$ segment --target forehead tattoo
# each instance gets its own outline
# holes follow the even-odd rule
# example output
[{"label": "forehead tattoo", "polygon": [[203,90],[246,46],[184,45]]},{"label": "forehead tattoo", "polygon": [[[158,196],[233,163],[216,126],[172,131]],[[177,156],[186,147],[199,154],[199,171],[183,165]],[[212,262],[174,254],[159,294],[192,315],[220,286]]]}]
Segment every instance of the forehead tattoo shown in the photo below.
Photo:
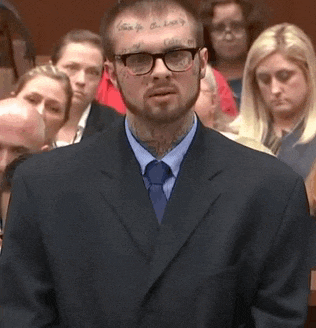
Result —
[{"label": "forehead tattoo", "polygon": [[136,32],[150,30],[168,28],[173,27],[178,28],[176,27],[181,27],[188,23],[186,19],[179,16],[180,17],[178,17],[174,19],[170,19],[160,20],[162,19],[155,18],[150,22],[147,24],[141,23],[137,21],[132,21],[129,19],[121,19],[115,26],[116,31],[119,32],[133,31]]}]

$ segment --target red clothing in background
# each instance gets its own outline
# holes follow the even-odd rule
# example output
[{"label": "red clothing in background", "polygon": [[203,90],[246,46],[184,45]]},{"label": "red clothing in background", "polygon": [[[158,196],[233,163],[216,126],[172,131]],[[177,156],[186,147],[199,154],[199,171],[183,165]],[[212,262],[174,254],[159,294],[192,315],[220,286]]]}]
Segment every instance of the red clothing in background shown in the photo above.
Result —
[{"label": "red clothing in background", "polygon": [[222,74],[218,71],[213,68],[212,69],[216,80],[218,91],[218,92],[220,99],[220,104],[222,111],[228,115],[232,116],[234,117],[238,115],[238,111],[235,100],[234,101],[233,93],[226,80]]},{"label": "red clothing in background", "polygon": [[106,105],[112,107],[118,112],[122,114],[126,114],[126,107],[122,99],[121,95],[119,91],[112,83],[107,73],[107,72],[104,71],[103,75],[99,84],[99,85],[96,96],[97,101],[101,104]]}]

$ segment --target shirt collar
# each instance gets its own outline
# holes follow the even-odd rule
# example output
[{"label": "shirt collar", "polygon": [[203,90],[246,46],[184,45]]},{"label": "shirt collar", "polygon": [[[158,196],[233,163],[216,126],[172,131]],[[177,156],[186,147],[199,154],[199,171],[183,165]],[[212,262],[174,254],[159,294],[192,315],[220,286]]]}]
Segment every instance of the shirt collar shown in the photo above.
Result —
[{"label": "shirt collar", "polygon": [[91,109],[91,103],[89,103],[89,104],[82,114],[82,115],[78,123],[78,128],[77,126],[78,131],[82,131],[83,132],[84,128],[85,129],[88,117],[90,113]]},{"label": "shirt collar", "polygon": [[76,143],[80,142],[85,128],[86,126],[87,120],[91,110],[91,102],[84,111],[79,121],[77,126],[77,130],[74,138],[72,142],[70,143],[60,140],[55,140],[53,143],[53,148],[55,148],[67,146],[70,144]]},{"label": "shirt collar", "polygon": [[[194,122],[190,130],[181,142],[160,160],[169,165],[169,166],[175,178],[179,172],[181,163],[194,137],[195,133],[197,129],[197,119],[195,114],[194,117]],[[125,120],[125,128],[127,137],[136,158],[140,165],[141,169],[142,175],[144,175],[146,167],[150,162],[156,159],[153,155],[142,146],[133,135],[128,125],[127,118]]]}]

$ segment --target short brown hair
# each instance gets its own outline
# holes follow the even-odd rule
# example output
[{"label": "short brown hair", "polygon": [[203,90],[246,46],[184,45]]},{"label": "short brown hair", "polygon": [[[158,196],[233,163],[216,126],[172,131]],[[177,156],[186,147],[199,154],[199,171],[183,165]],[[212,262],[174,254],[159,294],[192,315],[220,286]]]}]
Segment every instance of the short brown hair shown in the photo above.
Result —
[{"label": "short brown hair", "polygon": [[86,43],[90,44],[100,50],[104,61],[105,59],[104,54],[104,50],[102,44],[101,36],[88,30],[80,29],[74,29],[69,32],[59,39],[57,43],[54,46],[51,55],[51,61],[54,66],[60,59],[62,55],[62,52],[65,47],[66,46],[71,43]]},{"label": "short brown hair", "polygon": [[105,55],[109,60],[113,59],[114,53],[114,48],[113,41],[111,37],[111,28],[116,18],[120,15],[125,12],[130,11],[140,16],[148,14],[148,12],[153,11],[157,13],[164,12],[172,6],[178,7],[184,10],[192,19],[195,25],[196,32],[197,46],[202,47],[204,46],[203,31],[203,26],[198,14],[195,8],[190,1],[186,0],[127,0],[118,2],[108,11],[104,15],[101,21],[100,30],[100,34],[102,39]]},{"label": "short brown hair", "polygon": [[58,70],[55,66],[51,65],[41,65],[43,66],[38,66],[30,70],[21,76],[16,84],[15,95],[18,95],[24,88],[28,82],[39,76],[47,77],[57,81],[63,84],[65,93],[67,98],[65,112],[64,122],[68,121],[70,109],[71,106],[73,93],[69,78],[65,73]]}]

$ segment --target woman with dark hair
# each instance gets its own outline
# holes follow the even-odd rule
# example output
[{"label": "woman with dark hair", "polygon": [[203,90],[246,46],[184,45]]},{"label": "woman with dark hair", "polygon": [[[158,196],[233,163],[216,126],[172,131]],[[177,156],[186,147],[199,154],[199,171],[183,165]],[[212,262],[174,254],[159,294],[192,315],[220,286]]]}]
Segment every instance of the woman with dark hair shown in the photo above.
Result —
[{"label": "woman with dark hair", "polygon": [[212,66],[221,72],[224,76],[233,90],[237,104],[239,107],[241,92],[244,66],[248,51],[253,42],[266,27],[267,18],[266,12],[261,3],[255,0],[202,0],[200,6],[200,13],[204,24],[205,42],[209,52],[209,60]]},{"label": "woman with dark hair", "polygon": [[20,18],[14,8],[6,1],[5,3],[1,1],[0,6],[0,82],[1,86],[0,91],[0,99],[8,95],[17,79],[35,65],[35,57],[36,55],[35,48],[28,31],[21,21]]}]

